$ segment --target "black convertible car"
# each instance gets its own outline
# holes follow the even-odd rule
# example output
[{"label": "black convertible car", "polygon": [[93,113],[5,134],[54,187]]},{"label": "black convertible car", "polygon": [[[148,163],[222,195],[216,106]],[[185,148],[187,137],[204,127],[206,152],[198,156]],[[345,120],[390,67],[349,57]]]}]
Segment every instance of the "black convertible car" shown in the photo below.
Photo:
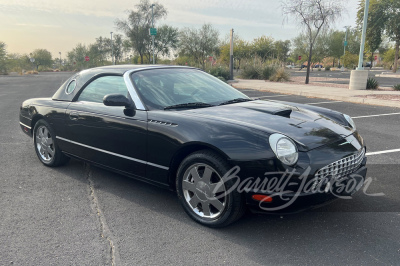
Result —
[{"label": "black convertible car", "polygon": [[33,137],[35,150],[40,161],[47,166],[58,166],[67,162],[70,156],[128,176],[175,190],[184,209],[190,217],[201,224],[213,227],[225,226],[240,218],[247,208],[253,211],[280,213],[293,212],[320,205],[340,197],[349,197],[362,186],[366,171],[365,145],[352,120],[349,116],[324,108],[293,103],[252,99],[218,79],[198,69],[188,67],[131,65],[122,65],[88,69],[75,74],[63,84],[51,98],[37,98],[24,101],[20,110],[20,124],[23,131]]}]

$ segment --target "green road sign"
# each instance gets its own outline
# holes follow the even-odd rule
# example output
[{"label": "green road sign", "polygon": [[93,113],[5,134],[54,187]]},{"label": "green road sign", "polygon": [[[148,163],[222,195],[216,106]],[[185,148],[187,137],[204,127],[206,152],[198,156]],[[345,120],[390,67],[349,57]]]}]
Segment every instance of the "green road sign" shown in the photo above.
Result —
[{"label": "green road sign", "polygon": [[150,28],[149,31],[150,31],[150,35],[157,35],[157,29],[155,28]]},{"label": "green road sign", "polygon": [[346,41],[344,41],[344,46],[347,46],[348,44],[348,42]]}]

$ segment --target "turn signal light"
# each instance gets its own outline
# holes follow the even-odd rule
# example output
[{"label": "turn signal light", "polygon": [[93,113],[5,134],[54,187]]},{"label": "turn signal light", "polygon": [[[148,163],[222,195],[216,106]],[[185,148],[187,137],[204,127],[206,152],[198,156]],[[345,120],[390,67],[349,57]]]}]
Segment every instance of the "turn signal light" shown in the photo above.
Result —
[{"label": "turn signal light", "polygon": [[273,199],[271,199],[273,198],[265,195],[256,194],[252,196],[253,199],[258,201],[267,202],[272,202]]}]

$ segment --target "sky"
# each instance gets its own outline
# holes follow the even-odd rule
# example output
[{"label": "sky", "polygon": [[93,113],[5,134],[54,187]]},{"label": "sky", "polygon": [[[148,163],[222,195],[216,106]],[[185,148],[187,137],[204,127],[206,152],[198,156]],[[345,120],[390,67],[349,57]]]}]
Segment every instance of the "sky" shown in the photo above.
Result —
[{"label": "sky", "polygon": [[[110,32],[119,33],[115,26],[116,18],[123,19],[127,17],[127,10],[132,10],[141,0],[56,0],[0,0],[0,16],[1,20],[0,33],[0,41],[6,42],[8,53],[28,53],[38,48],[43,48],[49,50],[53,56],[58,57],[60,52],[64,55],[79,43],[88,44],[93,43],[98,36],[110,37]],[[221,38],[227,36],[231,28],[243,39],[250,40],[263,35],[272,37],[277,40],[293,39],[300,31],[299,25],[290,18],[286,20],[282,14],[281,1],[277,0],[158,0],[160,4],[164,5],[168,12],[166,19],[160,20],[157,25],[167,24],[177,27],[200,27],[205,23],[211,23],[220,33]],[[345,25],[355,26],[356,13],[359,0],[348,0],[343,2],[345,13],[340,20],[332,27],[342,30]]]}]

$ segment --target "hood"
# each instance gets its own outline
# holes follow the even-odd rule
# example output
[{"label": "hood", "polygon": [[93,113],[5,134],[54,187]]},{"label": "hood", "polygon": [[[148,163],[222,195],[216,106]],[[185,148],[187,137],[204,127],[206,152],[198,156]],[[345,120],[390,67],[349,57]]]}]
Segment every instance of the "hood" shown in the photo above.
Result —
[{"label": "hood", "polygon": [[340,140],[353,133],[352,129],[341,124],[337,121],[331,118],[310,110],[276,102],[256,100],[255,101],[219,106],[208,108],[192,109],[183,112],[191,115],[205,117],[212,119],[256,128],[264,131],[268,133],[281,133],[291,138],[301,145],[307,150],[310,150]]}]

